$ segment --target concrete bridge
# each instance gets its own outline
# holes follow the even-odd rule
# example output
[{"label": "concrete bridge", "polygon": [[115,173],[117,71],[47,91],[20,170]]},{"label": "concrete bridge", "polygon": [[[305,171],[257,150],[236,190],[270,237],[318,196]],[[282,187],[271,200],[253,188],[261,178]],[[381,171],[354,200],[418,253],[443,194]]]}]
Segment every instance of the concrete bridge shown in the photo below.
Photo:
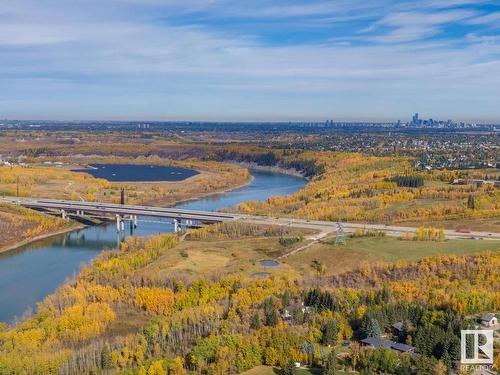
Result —
[{"label": "concrete bridge", "polygon": [[[37,198],[0,197],[0,202],[5,202],[53,214],[61,215],[63,217],[83,218],[95,215],[116,219],[117,231],[124,230],[124,222],[128,222],[131,228],[137,226],[139,216],[172,219],[175,231],[179,230],[182,224],[189,226],[216,223],[236,220],[252,224],[287,226],[295,228],[309,229],[316,233],[308,237],[309,240],[318,241],[337,232],[338,226],[337,222],[301,219],[297,218],[284,218],[246,215],[215,212],[132,205],[124,205],[108,203],[60,200]],[[406,234],[412,235],[416,232],[416,227],[410,227],[380,224],[343,223],[343,228],[347,234],[359,229],[384,232],[388,236],[399,237]],[[500,240],[500,233],[471,231],[466,233],[447,229],[444,234],[447,239],[457,239]]]},{"label": "concrete bridge", "polygon": [[102,217],[115,217],[117,225],[117,230],[124,230],[124,222],[128,221],[131,226],[138,226],[138,216],[144,217],[167,218],[173,220],[174,230],[177,231],[183,223],[189,226],[197,223],[204,224],[217,223],[229,220],[236,220],[236,215],[215,212],[188,210],[147,206],[129,205],[124,205],[108,203],[77,201],[47,199],[41,198],[25,198],[1,197],[0,202],[4,202],[17,205],[36,210],[59,215],[63,218],[71,217],[75,218],[80,217],[100,215]]}]

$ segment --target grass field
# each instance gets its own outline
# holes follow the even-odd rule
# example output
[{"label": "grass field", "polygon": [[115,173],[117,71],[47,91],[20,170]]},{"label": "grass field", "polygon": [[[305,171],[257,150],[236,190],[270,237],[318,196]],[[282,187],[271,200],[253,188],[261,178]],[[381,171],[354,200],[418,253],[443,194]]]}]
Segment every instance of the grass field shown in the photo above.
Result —
[{"label": "grass field", "polygon": [[453,230],[458,230],[462,229],[473,231],[496,232],[500,232],[500,217],[493,217],[495,218],[472,219],[449,220],[437,221],[425,221],[425,220],[418,222],[412,221],[404,222],[400,225],[417,227],[424,226],[432,226],[436,228],[443,228]]},{"label": "grass field", "polygon": [[243,239],[210,241],[184,241],[150,265],[144,272],[157,274],[159,278],[175,276],[188,279],[199,278],[201,274],[205,277],[218,277],[229,274],[235,274],[247,276],[260,272],[267,272],[271,274],[287,273],[291,275],[295,274],[294,270],[285,264],[280,264],[277,268],[263,267],[259,262],[260,260],[273,259],[289,250],[280,245],[278,237],[252,237]]},{"label": "grass field", "polygon": [[[279,266],[274,268],[261,266],[260,260],[275,259],[292,249],[283,247],[279,242],[279,237],[267,237],[260,236],[221,240],[185,240],[151,264],[143,272],[156,275],[160,278],[178,277],[187,281],[201,277],[212,278],[232,274],[248,276],[263,272],[273,275],[285,274],[294,277],[306,276],[315,277],[315,272],[311,265],[314,259],[320,260],[326,267],[326,275],[338,274],[358,267],[364,263],[395,262],[399,260],[414,261],[427,256],[447,254],[467,254],[485,251],[500,251],[500,241],[474,240],[452,240],[441,242],[405,241],[390,237],[375,238],[370,237],[347,239],[347,245],[338,247],[329,240],[312,246],[287,258],[279,259]],[[305,242],[296,243],[293,247],[301,247]]]},{"label": "grass field", "polygon": [[345,246],[334,246],[331,240],[314,245],[286,259],[285,263],[297,272],[303,274],[314,275],[314,271],[310,266],[313,260],[320,260],[326,267],[326,274],[337,274],[357,267],[362,263],[387,262],[395,262],[399,260],[414,261],[427,256],[447,254],[466,254],[489,250],[494,251],[500,251],[500,241],[472,240],[450,240],[442,242],[426,241],[404,241],[393,237],[371,238],[347,238]]},{"label": "grass field", "polygon": [[[276,375],[281,373],[280,370],[269,366],[258,366],[242,374],[244,375]],[[295,375],[320,375],[324,373],[323,369],[316,368],[310,369],[300,368],[295,371]],[[355,373],[349,372],[338,371],[337,374],[342,375],[346,375],[353,374]]]}]

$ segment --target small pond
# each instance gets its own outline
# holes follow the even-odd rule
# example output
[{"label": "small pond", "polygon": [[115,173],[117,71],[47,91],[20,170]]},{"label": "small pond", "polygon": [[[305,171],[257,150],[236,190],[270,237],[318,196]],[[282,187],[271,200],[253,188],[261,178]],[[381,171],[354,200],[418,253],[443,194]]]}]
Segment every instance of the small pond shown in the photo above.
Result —
[{"label": "small pond", "polygon": [[269,277],[271,274],[268,272],[257,272],[250,275],[250,278],[255,279],[261,279]]},{"label": "small pond", "polygon": [[85,172],[97,178],[102,178],[114,182],[151,182],[174,181],[181,181],[198,174],[196,170],[186,168],[145,164],[90,164],[88,169],[75,169],[74,172]]},{"label": "small pond", "polygon": [[260,260],[260,265],[264,267],[267,267],[274,268],[279,266],[279,262],[275,260],[262,260],[261,262]]}]

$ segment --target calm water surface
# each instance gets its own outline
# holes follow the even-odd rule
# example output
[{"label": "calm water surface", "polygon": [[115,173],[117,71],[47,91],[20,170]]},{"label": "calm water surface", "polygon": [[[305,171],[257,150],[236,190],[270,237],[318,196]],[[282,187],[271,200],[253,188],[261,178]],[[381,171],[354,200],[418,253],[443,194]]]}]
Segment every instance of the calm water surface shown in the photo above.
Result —
[{"label": "calm water surface", "polygon": [[167,181],[181,181],[198,174],[198,172],[194,170],[185,168],[177,167],[153,165],[123,164],[91,164],[89,169],[79,169],[73,171],[85,172],[97,178],[102,178],[114,182],[123,182],[146,181],[150,182]]},{"label": "calm water surface", "polygon": [[[117,235],[115,223],[97,227],[90,227],[67,234],[36,242],[11,252],[0,254],[0,321],[10,322],[16,317],[21,317],[25,312],[34,310],[36,303],[52,292],[59,286],[77,273],[81,265],[90,262],[102,249],[114,247],[131,232],[127,231],[121,235]],[[214,211],[224,207],[232,206],[245,201],[266,199],[270,196],[291,194],[306,185],[306,181],[296,177],[273,173],[252,170],[254,180],[245,187],[210,198],[201,199],[176,206],[187,209],[196,209]],[[164,219],[143,218],[139,221],[139,225],[132,235],[146,235],[170,232],[174,229],[169,221]]]}]

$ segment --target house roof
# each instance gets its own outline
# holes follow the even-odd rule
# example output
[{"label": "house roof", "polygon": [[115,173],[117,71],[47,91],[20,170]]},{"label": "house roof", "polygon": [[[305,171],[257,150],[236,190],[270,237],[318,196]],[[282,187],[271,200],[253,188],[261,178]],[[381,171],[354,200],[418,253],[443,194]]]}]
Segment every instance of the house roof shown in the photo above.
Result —
[{"label": "house roof", "polygon": [[485,313],[487,314],[482,314],[480,318],[481,321],[486,321],[488,322],[495,317],[495,314],[491,313]]},{"label": "house roof", "polygon": [[394,343],[391,347],[396,350],[402,352],[407,352],[413,350],[414,350],[414,348],[413,346],[401,343]]},{"label": "house roof", "polygon": [[392,341],[383,339],[379,337],[368,337],[360,341],[362,342],[362,343],[373,346],[377,348],[380,347],[391,348],[391,346],[393,342]]},{"label": "house roof", "polygon": [[364,344],[372,346],[376,348],[380,348],[381,347],[385,348],[392,349],[402,352],[407,352],[415,349],[413,348],[415,347],[405,344],[399,343],[389,340],[384,339],[379,337],[368,337],[360,341]]},{"label": "house roof", "polygon": [[400,332],[403,328],[403,322],[396,322],[398,323],[394,323],[392,326],[393,328],[399,330]]}]

